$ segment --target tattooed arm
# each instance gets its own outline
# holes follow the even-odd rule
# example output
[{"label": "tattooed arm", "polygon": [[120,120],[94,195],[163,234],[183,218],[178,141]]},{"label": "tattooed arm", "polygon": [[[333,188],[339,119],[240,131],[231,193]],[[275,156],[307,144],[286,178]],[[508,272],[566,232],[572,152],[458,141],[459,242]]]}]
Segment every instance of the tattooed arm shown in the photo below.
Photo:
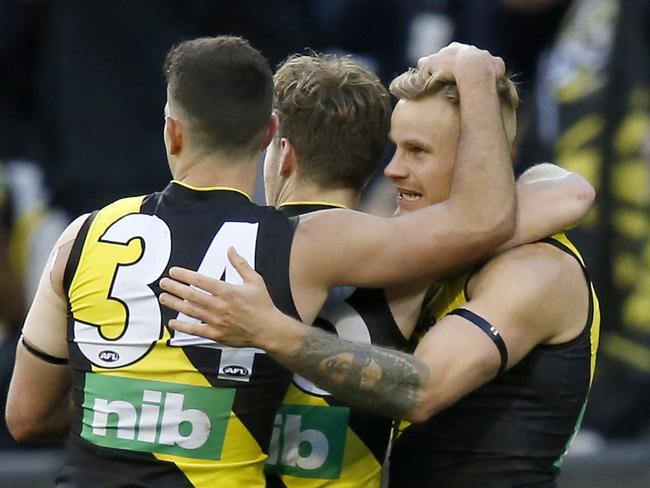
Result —
[{"label": "tattooed arm", "polygon": [[234,346],[253,346],[262,348],[281,364],[307,378],[342,400],[387,416],[411,419],[418,406],[422,385],[428,382],[430,377],[429,368],[414,356],[394,350],[344,340],[335,335],[304,324],[280,312],[272,302],[262,278],[240,257],[231,249],[228,257],[244,280],[244,286],[231,285],[182,268],[171,268],[169,278],[161,279],[160,286],[167,292],[160,295],[160,303],[202,321],[206,325],[175,320],[170,321],[169,326],[173,329],[204,337]]},{"label": "tattooed arm", "polygon": [[[231,247],[228,257],[243,279],[243,285],[232,285],[182,268],[171,268],[170,277],[160,281],[165,292],[159,297],[162,304],[204,322],[204,325],[173,320],[168,324],[171,328],[231,345],[260,347],[285,366],[307,378],[342,400],[385,415],[417,422],[423,421],[493,378],[500,369],[502,358],[494,342],[478,327],[461,316],[447,315],[426,332],[412,355],[377,346],[346,341],[334,335],[303,324],[285,315],[274,306],[262,278]],[[584,326],[587,304],[587,294],[583,272],[574,258],[546,244],[539,243],[520,247],[493,258],[470,282],[470,299],[464,307],[487,320],[498,329],[507,346],[507,368],[517,363],[537,344],[566,342],[576,336]]]},{"label": "tattooed arm", "polygon": [[[418,410],[419,399],[423,392],[421,387],[429,382],[431,376],[429,367],[415,356],[391,349],[348,341],[315,327],[308,327],[286,316],[293,323],[290,327],[283,323],[284,332],[282,336],[273,340],[272,349],[267,349],[268,353],[287,367],[314,382],[338,398],[352,404],[390,417],[414,419]],[[287,332],[294,337],[299,337],[294,348],[288,349],[284,338]]]}]

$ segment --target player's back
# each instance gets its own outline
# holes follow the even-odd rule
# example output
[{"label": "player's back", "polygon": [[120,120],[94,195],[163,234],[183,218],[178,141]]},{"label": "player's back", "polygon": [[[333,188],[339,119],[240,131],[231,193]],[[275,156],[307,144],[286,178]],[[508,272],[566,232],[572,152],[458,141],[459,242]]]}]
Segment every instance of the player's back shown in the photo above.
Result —
[{"label": "player's back", "polygon": [[[301,376],[296,374],[277,414],[266,472],[269,487],[278,488],[356,487],[379,488],[382,478],[382,467],[389,444],[392,419],[357,408],[336,398]],[[394,320],[383,289],[365,289],[346,286],[333,288],[313,325],[349,340],[405,349],[407,342]],[[282,206],[281,211],[290,218],[316,211],[337,208],[335,205],[323,202],[299,202]]]},{"label": "player's back", "polygon": [[230,265],[225,252],[232,245],[264,277],[276,305],[288,314],[296,315],[289,284],[289,260],[294,224],[270,207],[258,207],[237,190],[224,188],[196,189],[174,181],[160,193],[120,200],[92,214],[83,226],[71,252],[64,280],[69,299],[68,341],[73,378],[75,414],[68,457],[58,479],[58,486],[131,487],[209,487],[217,486],[240,487],[264,486],[263,468],[275,413],[292,375],[259,349],[226,347],[202,338],[172,332],[164,325],[178,314],[158,305],[159,281],[172,266],[180,266],[231,282],[241,282],[238,275]]},{"label": "player's back", "polygon": [[[488,488],[509,488],[529,486],[553,488],[563,456],[581,421],[594,371],[600,320],[598,302],[578,252],[563,234],[542,241],[575,257],[583,269],[590,290],[588,314],[582,330],[573,340],[553,345],[538,344],[519,363],[423,423],[410,425],[404,429],[394,447],[391,459],[391,486],[400,487],[415,486],[418,480],[439,487],[467,488],[477,486]],[[429,304],[431,314],[439,320],[454,309],[461,307],[469,300],[466,289],[473,273],[465,273],[442,282]]]}]

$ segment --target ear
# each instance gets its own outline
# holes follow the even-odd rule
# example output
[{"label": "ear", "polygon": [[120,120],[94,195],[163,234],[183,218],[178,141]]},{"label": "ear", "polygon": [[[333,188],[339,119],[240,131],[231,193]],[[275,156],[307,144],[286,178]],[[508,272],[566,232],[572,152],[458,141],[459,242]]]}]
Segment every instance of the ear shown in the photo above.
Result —
[{"label": "ear", "polygon": [[294,147],[290,140],[286,138],[281,138],[280,143],[281,154],[280,159],[280,164],[278,169],[278,173],[280,177],[286,178],[296,171],[296,156]]},{"label": "ear", "polygon": [[182,125],[180,121],[171,117],[167,116],[165,119],[165,135],[167,139],[168,143],[168,149],[169,153],[173,155],[177,155],[181,151],[183,144],[183,136]]},{"label": "ear", "polygon": [[277,114],[273,113],[267,126],[265,130],[264,136],[260,145],[260,151],[264,151],[271,142],[274,136],[278,129],[279,125],[279,120]]}]

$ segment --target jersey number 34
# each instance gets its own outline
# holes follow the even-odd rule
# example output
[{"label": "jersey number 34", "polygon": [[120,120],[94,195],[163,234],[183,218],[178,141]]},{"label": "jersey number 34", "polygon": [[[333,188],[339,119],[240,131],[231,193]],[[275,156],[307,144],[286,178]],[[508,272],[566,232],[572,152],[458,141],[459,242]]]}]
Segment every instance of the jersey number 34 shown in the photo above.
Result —
[{"label": "jersey number 34", "polygon": [[[126,246],[134,239],[140,239],[142,246],[141,255],[136,261],[126,264],[117,263],[107,299],[121,303],[126,310],[126,318],[121,335],[115,338],[108,338],[102,334],[101,324],[90,323],[74,319],[74,339],[83,355],[94,364],[103,368],[120,368],[136,362],[145,356],[163,336],[164,330],[159,302],[151,286],[159,281],[168,266],[172,248],[171,232],[167,224],[155,215],[129,214],[116,221],[102,235],[98,242]],[[217,279],[225,275],[225,281],[235,284],[241,284],[241,278],[227,260],[227,249],[232,245],[254,268],[258,223],[226,222],[221,227],[212,240],[202,259],[198,272]],[[230,380],[249,381],[255,354],[264,352],[255,348],[232,348],[213,341],[177,332],[169,339],[169,346],[175,347],[192,346],[212,347],[221,350],[221,364],[219,376]],[[237,364],[246,374],[233,375],[228,365]],[[191,323],[201,323],[179,312],[176,318]]]}]

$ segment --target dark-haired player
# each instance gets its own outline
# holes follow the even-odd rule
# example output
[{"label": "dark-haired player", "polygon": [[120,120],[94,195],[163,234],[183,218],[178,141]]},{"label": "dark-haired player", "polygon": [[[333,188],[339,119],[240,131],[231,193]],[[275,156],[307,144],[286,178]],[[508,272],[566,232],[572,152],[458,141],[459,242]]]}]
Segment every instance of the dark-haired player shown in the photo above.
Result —
[{"label": "dark-haired player", "polygon": [[[267,61],[243,39],[221,36],[184,42],[170,51],[165,67],[168,86],[164,138],[173,181],[160,193],[122,199],[73,222],[57,241],[23,330],[7,408],[8,425],[16,438],[23,440],[61,436],[71,422],[68,457],[58,477],[58,486],[264,486],[263,468],[277,407],[292,376],[257,348],[234,349],[199,337],[171,332],[165,325],[171,318],[187,319],[158,306],[158,282],[171,266],[184,266],[229,282],[239,281],[225,254],[234,245],[268,281],[271,294],[282,311],[311,323],[334,285],[383,286],[420,278],[432,279],[463,262],[484,256],[511,236],[514,223],[514,186],[507,144],[500,118],[495,80],[505,71],[501,60],[470,46],[453,46],[435,57],[438,66],[455,74],[468,105],[461,101],[463,145],[458,157],[450,200],[399,219],[382,219],[346,210],[324,212],[301,219],[296,225],[274,209],[256,207],[246,196],[253,191],[258,155],[273,137],[278,121],[272,114],[272,77]],[[480,196],[483,206],[472,204]],[[478,184],[488,177],[491,185]]]},{"label": "dark-haired player", "polygon": [[[483,265],[427,288],[417,281],[410,287],[390,287],[385,291],[393,316],[406,336],[411,335],[425,293],[426,299],[415,338],[419,340],[414,356],[366,344],[345,341],[279,314],[265,293],[262,280],[233,252],[231,257],[244,280],[244,286],[233,287],[185,270],[174,270],[171,276],[216,295],[195,292],[177,282],[166,281],[163,288],[189,301],[184,302],[163,296],[164,302],[204,320],[209,326],[200,328],[175,320],[172,327],[230,343],[260,346],[279,361],[345,401],[385,415],[413,420],[397,441],[391,463],[391,486],[487,487],[554,486],[560,461],[580,420],[593,373],[598,339],[599,320],[598,303],[578,252],[562,234],[501,253]],[[408,214],[448,198],[455,157],[463,141],[459,131],[459,92],[455,82],[424,70],[404,73],[390,87],[400,100],[393,114],[391,135],[398,149],[386,170],[399,192],[398,215]],[[502,115],[509,141],[513,141],[516,124],[514,90],[503,84]],[[552,165],[540,165],[522,178],[543,181],[558,171]]]}]

